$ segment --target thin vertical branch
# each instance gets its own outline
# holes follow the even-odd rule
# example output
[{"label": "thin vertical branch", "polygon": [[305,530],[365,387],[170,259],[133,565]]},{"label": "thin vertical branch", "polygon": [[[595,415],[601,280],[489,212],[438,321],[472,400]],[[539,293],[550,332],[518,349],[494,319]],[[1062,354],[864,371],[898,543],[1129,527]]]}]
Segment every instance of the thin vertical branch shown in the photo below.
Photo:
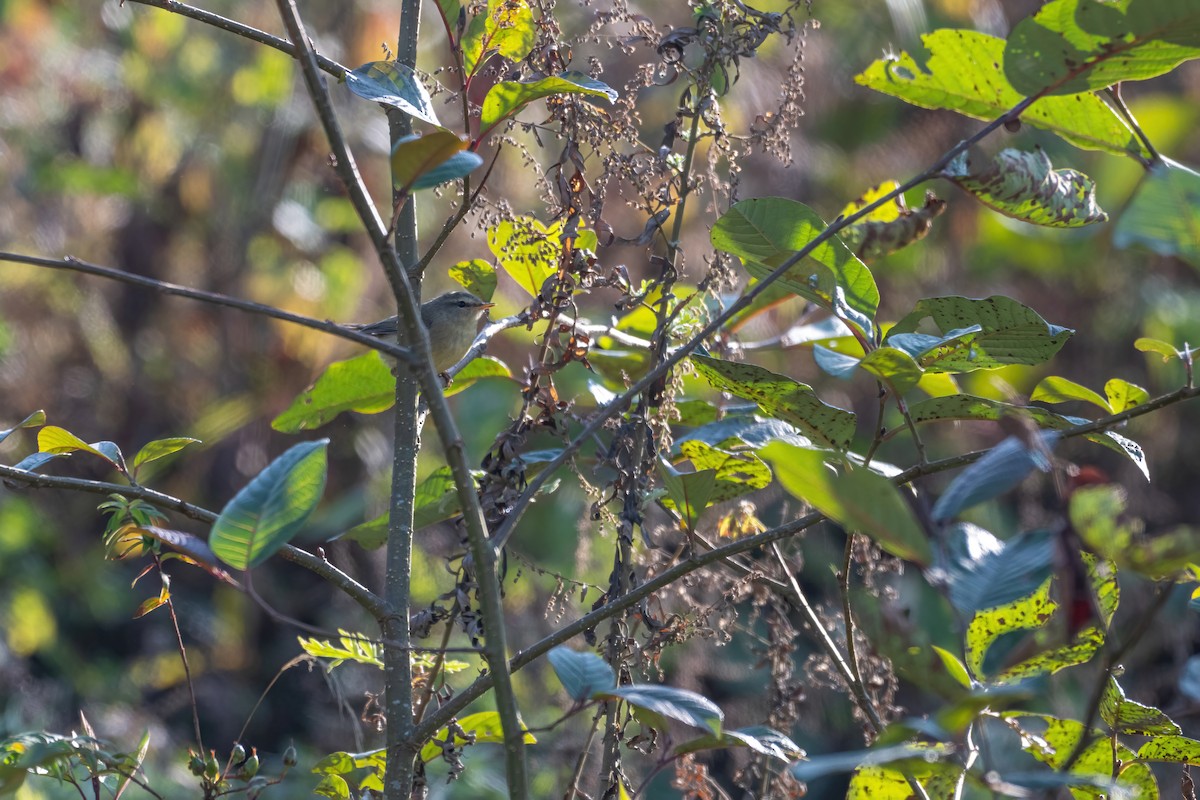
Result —
[{"label": "thin vertical branch", "polygon": [[[413,289],[406,267],[387,237],[386,228],[359,175],[293,0],[277,0],[277,5],[294,45],[309,93],[333,151],[335,167],[373,243],[397,301],[401,334],[422,356],[414,373],[429,409],[453,475],[477,575],[479,600],[485,629],[485,652],[493,678],[498,710],[505,737],[504,744],[510,796],[516,798],[527,797],[527,778],[524,760],[524,746],[508,664],[500,585],[496,569],[496,550],[491,546],[465,451],[465,446],[442,390],[441,381],[431,359],[429,335],[421,321],[418,293]],[[392,519],[391,526],[402,552],[389,558],[397,570],[403,571],[405,541],[411,562],[411,516],[406,525],[404,519]],[[403,608],[395,608],[389,624],[398,629],[391,641],[404,642],[408,624],[407,599]],[[389,646],[384,655],[397,660],[395,679],[407,671],[408,650]],[[392,681],[401,705],[407,692],[407,709],[399,713],[412,715],[411,680],[406,690]],[[388,800],[408,800],[402,786],[385,783]],[[400,579],[401,585],[388,587],[385,597],[407,596],[406,579]],[[405,412],[416,404],[396,403],[397,418],[413,416]],[[406,381],[398,380],[398,393],[416,391]],[[397,443],[417,440],[397,431]],[[419,742],[403,742],[404,750],[415,750]],[[416,420],[398,419],[397,426],[416,424]],[[395,762],[412,759],[389,758],[389,773]],[[409,265],[415,264],[415,240]],[[415,35],[415,14],[409,20]],[[416,8],[418,0],[407,0]]]}]

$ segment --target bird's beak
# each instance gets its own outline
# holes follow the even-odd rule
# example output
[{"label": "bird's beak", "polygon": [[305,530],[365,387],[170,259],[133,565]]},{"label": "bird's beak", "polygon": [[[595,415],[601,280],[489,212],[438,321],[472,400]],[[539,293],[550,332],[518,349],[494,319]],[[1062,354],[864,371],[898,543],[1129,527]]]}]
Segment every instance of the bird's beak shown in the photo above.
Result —
[{"label": "bird's beak", "polygon": [[497,304],[493,303],[483,303],[480,307],[484,309],[488,309],[493,307]]}]

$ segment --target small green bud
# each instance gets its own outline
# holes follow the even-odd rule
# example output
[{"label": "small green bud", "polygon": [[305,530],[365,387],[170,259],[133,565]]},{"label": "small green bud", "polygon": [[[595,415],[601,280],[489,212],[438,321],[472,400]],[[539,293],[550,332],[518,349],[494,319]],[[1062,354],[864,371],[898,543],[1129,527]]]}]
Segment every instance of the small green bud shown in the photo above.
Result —
[{"label": "small green bud", "polygon": [[231,754],[231,761],[235,764],[239,764],[239,765],[245,761],[247,757],[246,748],[240,743],[236,743],[232,749]]},{"label": "small green bud", "polygon": [[286,767],[294,767],[297,763],[297,753],[294,746],[289,746],[285,751],[283,755],[283,765]]},{"label": "small green bud", "polygon": [[198,777],[204,774],[205,770],[205,761],[199,754],[193,751],[189,751],[188,769],[190,773]]},{"label": "small green bud", "polygon": [[215,755],[215,751],[210,751],[210,755],[204,763],[204,777],[210,781],[216,781],[220,774],[220,766]]},{"label": "small green bud", "polygon": [[245,761],[238,775],[244,780],[248,780],[256,775],[260,767],[260,761],[256,752],[256,748],[252,748],[252,753]]}]

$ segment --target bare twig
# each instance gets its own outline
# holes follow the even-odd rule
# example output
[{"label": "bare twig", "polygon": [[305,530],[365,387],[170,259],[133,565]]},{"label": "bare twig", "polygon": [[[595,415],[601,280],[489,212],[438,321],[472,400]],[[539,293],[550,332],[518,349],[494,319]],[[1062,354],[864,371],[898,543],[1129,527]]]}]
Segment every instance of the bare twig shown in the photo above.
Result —
[{"label": "bare twig", "polygon": [[[295,57],[295,49],[291,42],[234,20],[173,0],[128,0],[134,3],[166,10],[213,26],[260,44],[266,45]],[[320,55],[315,56],[320,68],[340,80],[350,70],[337,62]]]},{"label": "bare twig", "polygon": [[[60,476],[45,475],[0,464],[0,478],[34,488],[48,488],[69,489],[99,495],[119,494],[123,497],[142,500],[157,507],[175,511],[197,521],[210,523],[218,519],[216,513],[174,497],[143,486],[134,486]],[[376,619],[385,618],[390,612],[382,599],[326,560],[291,545],[285,545],[279,552],[280,557],[305,568],[323,578],[354,600]]]},{"label": "bare twig", "polygon": [[365,346],[410,364],[416,358],[409,349],[328,320],[321,320],[281,310],[275,307],[241,299],[224,294],[191,288],[84,261],[72,256],[58,259],[0,251],[0,261],[24,264],[47,268],[73,271],[106,278],[151,289],[164,294],[183,297],[214,305],[232,308],[248,313],[280,320],[318,330]]}]

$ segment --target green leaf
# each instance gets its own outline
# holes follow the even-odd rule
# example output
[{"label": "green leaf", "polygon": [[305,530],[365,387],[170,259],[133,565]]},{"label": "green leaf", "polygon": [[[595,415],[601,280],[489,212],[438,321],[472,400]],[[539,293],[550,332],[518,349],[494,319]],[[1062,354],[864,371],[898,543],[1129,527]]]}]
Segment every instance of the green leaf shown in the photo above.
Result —
[{"label": "green leaf", "polygon": [[871,537],[887,552],[922,565],[928,565],[933,558],[928,538],[899,491],[888,479],[868,469],[843,465],[836,474],[825,461],[830,453],[797,447],[783,442],[775,442],[760,450],[761,456],[771,464],[780,483],[786,491],[809,504],[850,531],[860,532]]},{"label": "green leaf", "polygon": [[132,462],[132,468],[135,472],[141,465],[152,462],[173,454],[192,444],[200,443],[199,439],[187,437],[172,437],[152,441],[143,446],[135,456]]},{"label": "green leaf", "polygon": [[680,453],[690,461],[696,470],[714,470],[715,481],[708,498],[709,506],[729,500],[770,485],[772,478],[771,469],[752,452],[731,452],[715,447],[697,439],[690,439],[679,443]]},{"label": "green leaf", "polygon": [[692,691],[658,685],[631,684],[617,687],[601,692],[601,696],[623,699],[632,706],[656,716],[672,719],[699,728],[709,730],[720,736],[724,712],[709,699]]},{"label": "green leaf", "polygon": [[415,494],[414,528],[418,530],[429,525],[442,521],[460,513],[461,508],[452,472],[450,466],[444,466],[435,470],[418,485]]},{"label": "green leaf", "polygon": [[1002,671],[993,678],[997,682],[1011,682],[1024,680],[1032,677],[1055,673],[1063,669],[1089,662],[1103,645],[1105,638],[1104,633],[1096,626],[1089,626],[1079,632],[1071,643],[1036,655]]},{"label": "green leaf", "polygon": [[448,397],[461,392],[483,379],[496,378],[511,378],[512,374],[508,367],[500,360],[491,356],[480,356],[467,363],[462,370],[455,375],[452,383],[444,389],[444,395]]},{"label": "green leaf", "polygon": [[617,92],[603,83],[577,71],[568,71],[558,75],[522,81],[503,81],[492,86],[484,100],[481,111],[480,130],[486,132],[505,119],[517,113],[531,102],[551,95],[570,94],[581,95],[603,99],[610,103],[617,99]]},{"label": "green leaf", "polygon": [[462,8],[460,0],[437,0],[437,6],[448,31],[452,36]]},{"label": "green leaf", "polygon": [[1200,547],[1200,534],[1190,528],[1180,528],[1148,537],[1142,535],[1141,523],[1121,519],[1125,508],[1125,496],[1122,488],[1115,485],[1081,487],[1071,494],[1068,518],[1086,546],[1100,557],[1112,560],[1117,566],[1157,580],[1184,575]]},{"label": "green leaf", "polygon": [[[1072,793],[1077,799],[1115,797],[1117,792],[1123,792],[1125,796],[1155,800],[1159,797],[1157,784],[1151,771],[1145,764],[1133,763],[1138,756],[1123,744],[1115,743],[1098,729],[1087,730],[1088,743],[1070,769],[1070,774],[1090,779],[1093,785],[1104,789],[1103,793],[1081,788],[1071,788]],[[1021,712],[1005,712],[1003,716],[1008,724],[1019,733],[1023,750],[1055,770],[1061,770],[1067,759],[1074,751],[1085,730],[1083,724],[1077,721]],[[1116,787],[1103,785],[1114,773],[1114,756],[1123,766],[1116,780]]]},{"label": "green leaf", "polygon": [[[914,210],[908,207],[903,194],[899,194],[840,232],[839,236],[856,256],[866,261],[875,260],[904,248],[924,238],[930,231],[933,220],[945,211],[946,203],[931,192],[926,192],[923,206]],[[869,190],[860,197],[845,206],[839,216],[848,217],[897,189],[900,185],[895,181],[888,181]]]},{"label": "green leaf", "polygon": [[921,744],[903,744],[866,750],[845,752],[816,756],[798,762],[789,769],[791,776],[800,782],[809,782],[827,775],[848,772],[856,769],[890,764],[903,761],[906,767],[911,765],[911,760],[918,760],[928,765],[927,754],[935,759],[944,748]]},{"label": "green leaf", "polygon": [[414,181],[411,188],[415,190],[430,188],[452,181],[461,179],[482,165],[483,158],[473,151],[461,151],[455,153],[435,167],[424,173]]},{"label": "green leaf", "polygon": [[1200,741],[1182,736],[1160,735],[1143,744],[1137,753],[1138,760],[1184,763],[1194,766],[1200,766]]},{"label": "green leaf", "polygon": [[932,648],[941,661],[943,665],[952,678],[966,689],[971,689],[974,684],[964,664],[959,658],[949,651],[935,645]]},{"label": "green leaf", "polygon": [[319,501],[324,489],[327,469],[326,450],[329,440],[322,439],[294,445],[262,471],[227,504],[213,525],[209,538],[209,544],[218,558],[236,569],[250,569],[263,562],[289,541],[300,529]]},{"label": "green leaf", "polygon": [[725,361],[704,356],[692,355],[691,360],[698,373],[714,388],[756,402],[764,414],[794,425],[814,440],[841,450],[848,448],[855,431],[855,416],[851,413],[825,404],[816,396],[811,387],[752,364]]},{"label": "green leaf", "polygon": [[106,460],[123,473],[127,472],[123,457],[117,445],[109,440],[89,444],[63,428],[55,426],[45,426],[38,433],[38,445],[40,453],[55,455],[66,455],[78,451],[86,452]]},{"label": "green leaf", "polygon": [[[486,711],[467,715],[456,721],[457,727],[464,733],[470,735],[469,739],[456,732],[454,738],[454,745],[458,747],[473,743],[502,743],[504,739],[499,713],[495,711]],[[431,740],[424,745],[421,751],[421,759],[426,762],[434,760],[443,752],[442,746],[436,741]],[[536,744],[537,740],[525,727],[522,722],[523,742],[527,744]],[[446,743],[450,734],[448,727],[440,729],[433,738]]]},{"label": "green leaf", "polygon": [[402,192],[418,190],[461,178],[483,164],[482,158],[473,152],[464,152],[469,144],[453,132],[443,129],[424,134],[414,134],[397,139],[392,151],[390,161],[392,172],[393,187]]},{"label": "green leaf", "polygon": [[1162,356],[1164,363],[1172,359],[1178,359],[1182,357],[1182,353],[1172,345],[1164,341],[1147,337],[1141,337],[1135,340],[1134,345],[1137,350],[1144,352],[1152,352]]},{"label": "green leaf", "polygon": [[529,54],[536,40],[536,28],[531,9],[525,0],[488,0],[487,11],[472,18],[464,34],[461,44],[465,70],[468,76],[473,75],[480,64],[491,54],[496,53],[512,61],[519,61]]},{"label": "green leaf", "polygon": [[857,769],[851,777],[845,800],[908,800],[914,796],[909,779],[915,780],[924,788],[926,798],[953,798],[962,767],[941,761],[928,762],[914,758],[903,763],[903,769],[880,766],[867,766]]},{"label": "green leaf", "polygon": [[351,800],[351,796],[349,786],[345,779],[338,775],[325,775],[313,790],[313,794],[323,797],[331,798],[334,800]]},{"label": "green leaf", "polygon": [[335,775],[344,775],[356,769],[372,769],[381,773],[386,765],[386,753],[385,749],[380,749],[361,753],[334,752],[319,760],[312,769],[314,774]]},{"label": "green leaf", "polygon": [[617,685],[613,669],[599,656],[591,652],[578,652],[561,645],[550,650],[547,656],[556,675],[571,698],[578,702],[584,702],[609,691]]},{"label": "green leaf", "polygon": [[785,735],[765,726],[754,726],[736,730],[724,731],[720,735],[708,734],[680,744],[674,750],[674,755],[682,755],[706,750],[739,747],[746,747],[760,754],[789,763],[805,755],[804,751],[793,741]]},{"label": "green leaf", "polygon": [[[1089,662],[1104,644],[1105,632],[1094,624],[1080,630],[1068,644],[1040,653],[1005,669],[992,678],[994,683],[1008,683],[1020,681],[1032,677],[1055,673],[1063,669]],[[1089,583],[1105,627],[1109,624],[1119,602],[1119,588],[1116,581],[1116,570],[1112,562],[1097,558],[1089,553],[1081,553],[1087,569]],[[1054,603],[1045,612],[1047,620],[1054,612]]]},{"label": "green leaf", "polygon": [[934,521],[944,521],[958,516],[962,511],[1006,493],[1021,483],[1035,468],[1047,472],[1051,467],[1048,453],[1060,437],[1056,431],[1038,433],[1042,446],[1030,446],[1017,437],[1010,436],[993,447],[982,457],[967,467],[952,480],[935,504],[931,513]]},{"label": "green leaf", "polygon": [[[1005,40],[971,30],[943,29],[923,35],[921,40],[928,57],[918,54],[919,61],[907,52],[877,60],[854,79],[860,84],[923,108],[948,109],[985,121],[996,119],[1018,104],[1025,97],[1010,85],[1003,71]],[[1065,97],[1048,97],[1039,100],[1022,114],[1021,122],[1052,132],[1080,148],[1101,150],[1120,155],[1147,154],[1126,123],[1099,97],[1089,92]]]},{"label": "green leaf", "polygon": [[974,196],[981,202],[999,213],[1032,224],[1050,227],[1071,228],[1107,221],[1108,216],[1096,203],[1094,182],[1085,175],[1072,169],[1054,170],[1048,156],[1040,149],[1031,152],[1007,148],[999,153],[987,164],[979,153],[965,152],[954,158],[940,174]]},{"label": "green leaf", "polygon": [[1119,413],[1147,402],[1150,398],[1149,394],[1144,388],[1120,379],[1113,378],[1106,382],[1105,391],[1109,405],[1113,413]]},{"label": "green leaf", "polygon": [[379,516],[355,526],[344,532],[340,538],[354,541],[364,548],[371,550],[380,548],[386,543],[389,530],[389,514],[385,512]]},{"label": "green leaf", "polygon": [[985,678],[983,667],[985,658],[990,647],[1000,636],[1012,632],[1040,628],[1047,623],[1058,606],[1049,597],[1051,579],[1047,578],[1035,593],[1006,604],[976,613],[968,626],[965,642],[965,662],[973,675],[980,680]]},{"label": "green leaf", "polygon": [[[532,216],[521,216],[511,220],[503,220],[488,230],[487,235],[489,248],[509,275],[522,288],[533,297],[538,297],[544,283],[557,272],[563,251],[563,238],[568,234],[564,229],[565,220],[559,220],[547,227]],[[575,237],[575,248],[593,250],[598,246],[595,231],[580,229]]]},{"label": "green leaf", "polygon": [[1124,81],[1146,79],[1167,73],[1184,60],[1200,57],[1200,6],[1189,0],[1055,0],[1041,7],[1037,14],[1018,23],[1008,37],[1004,55],[1004,72],[1017,91],[1029,96],[1048,88],[1051,94],[1060,95],[1100,89]]},{"label": "green leaf", "polygon": [[46,417],[44,411],[38,410],[29,415],[18,424],[8,429],[0,430],[0,443],[6,439],[14,432],[19,429],[37,427],[45,424]]},{"label": "green leaf", "polygon": [[917,363],[927,372],[970,372],[981,369],[993,369],[1010,364],[1037,365],[1055,355],[1074,332],[1069,329],[1049,324],[1033,310],[1009,297],[993,296],[983,299],[948,296],[921,299],[912,312],[891,328],[884,343],[895,346],[896,335],[912,333],[925,317],[930,317],[946,340],[916,356]]},{"label": "green leaf", "polygon": [[[765,419],[742,412],[735,412],[718,421],[711,421],[676,438],[677,445],[682,449],[685,443],[693,440],[702,442],[715,447],[729,449],[740,449],[743,445],[756,450],[775,440],[784,440],[800,446],[812,446],[811,442],[799,433],[791,424],[775,419]],[[703,402],[712,411],[715,407],[708,401],[688,401],[693,402]],[[758,411],[757,406],[750,406],[754,411]]]},{"label": "green leaf", "polygon": [[394,61],[378,61],[365,64],[345,75],[346,86],[359,97],[397,109],[421,120],[440,127],[431,99],[425,88],[410,68]]},{"label": "green leaf", "polygon": [[920,382],[923,372],[914,359],[902,350],[887,346],[877,348],[868,354],[859,362],[859,366],[890,387],[896,396],[903,396]]},{"label": "green leaf", "polygon": [[1181,730],[1164,712],[1157,708],[1139,703],[1128,699],[1124,690],[1115,679],[1110,677],[1104,691],[1099,711],[1101,719],[1116,733],[1149,736],[1180,734]]},{"label": "green leaf", "polygon": [[320,427],[333,419],[342,412],[351,411],[368,414],[379,413],[393,407],[395,394],[395,377],[376,351],[371,351],[355,358],[330,364],[313,385],[298,396],[289,407],[271,422],[272,429],[285,433],[295,433]]},{"label": "green leaf", "polygon": [[497,284],[497,278],[494,266],[481,259],[474,259],[467,261],[462,261],[449,268],[449,276],[468,291],[486,302],[490,302],[495,292]]},{"label": "green leaf", "polygon": [[[1009,414],[1018,414],[1034,421],[1041,427],[1056,430],[1067,430],[1090,420],[1056,414],[1038,406],[1020,406],[991,399],[962,394],[930,398],[914,404],[910,407],[910,415],[916,423],[951,420],[989,420],[996,421]],[[1137,443],[1111,431],[1088,433],[1086,439],[1128,457],[1149,480],[1148,468],[1143,450]]]},{"label": "green leaf", "polygon": [[1031,401],[1039,401],[1053,404],[1080,400],[1094,404],[1106,411],[1110,412],[1114,410],[1106,399],[1095,392],[1068,379],[1056,376],[1048,376],[1037,385],[1030,397]]},{"label": "green leaf", "polygon": [[298,637],[299,644],[306,653],[314,657],[330,659],[329,670],[334,669],[346,660],[377,667],[382,669],[384,665],[382,658],[382,645],[374,642],[362,634],[339,629],[340,639],[337,645],[327,640],[319,640],[311,638]]},{"label": "green leaf", "polygon": [[858,369],[860,357],[837,351],[819,344],[814,344],[813,349],[814,361],[821,370],[833,377],[845,380],[850,380]]},{"label": "green leaf", "polygon": [[893,347],[879,347],[860,358],[819,345],[813,345],[814,360],[823,371],[837,378],[850,379],[860,367],[888,386],[896,396],[902,396],[919,384],[923,374],[922,369],[907,352]]},{"label": "green leaf", "polygon": [[[780,196],[745,200],[737,203],[718,219],[712,228],[711,240],[715,248],[737,256],[754,277],[761,279],[822,233],[827,226],[813,210],[800,203]],[[867,339],[873,335],[873,322],[879,303],[878,289],[870,270],[835,236],[815,248],[811,254],[778,279],[779,284],[795,294],[819,304],[859,330]]]},{"label": "green leaf", "polygon": [[666,459],[661,459],[659,465],[659,476],[671,501],[671,507],[680,515],[682,523],[687,530],[694,530],[700,516],[708,505],[716,480],[716,470],[707,469],[686,473],[678,471]]},{"label": "green leaf", "polygon": [[1117,247],[1124,248],[1139,245],[1163,256],[1177,256],[1189,262],[1193,267],[1200,268],[1200,173],[1166,158],[1153,165],[1143,178],[1128,206],[1117,222],[1113,235],[1113,242]]}]

